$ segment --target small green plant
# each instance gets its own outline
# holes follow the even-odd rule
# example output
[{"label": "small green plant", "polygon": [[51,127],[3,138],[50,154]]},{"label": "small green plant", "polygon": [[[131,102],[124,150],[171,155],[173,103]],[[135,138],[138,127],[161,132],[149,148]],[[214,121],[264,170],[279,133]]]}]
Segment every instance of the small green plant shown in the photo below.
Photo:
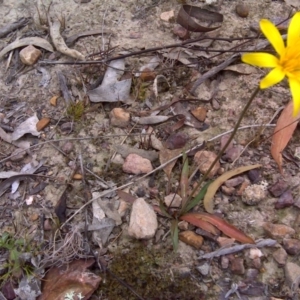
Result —
[{"label": "small green plant", "polygon": [[67,109],[67,116],[71,118],[75,121],[79,121],[82,116],[84,112],[84,107],[85,109],[84,103],[83,101],[79,101],[75,103],[71,103]]},{"label": "small green plant", "polygon": [[23,238],[15,238],[10,233],[4,232],[0,239],[0,251],[6,251],[8,254],[7,262],[2,266],[5,269],[7,269],[6,273],[2,276],[0,278],[1,281],[5,281],[11,278],[19,278],[23,274],[29,275],[33,273],[33,266],[29,264],[23,259],[22,254],[26,253],[31,252],[29,246]]},{"label": "small green plant", "polygon": [[298,12],[292,17],[288,30],[286,45],[280,33],[274,24],[267,20],[260,20],[260,26],[261,30],[275,50],[277,55],[266,53],[251,53],[243,54],[241,58],[243,62],[256,66],[270,68],[272,69],[261,81],[259,86],[253,92],[241,113],[240,114],[235,126],[227,141],[217,156],[192,192],[188,196],[188,182],[189,168],[187,155],[183,152],[183,165],[180,183],[180,192],[182,199],[182,207],[175,213],[170,213],[167,207],[161,202],[160,208],[164,215],[171,219],[171,232],[174,249],[177,249],[179,235],[178,224],[179,220],[184,220],[213,234],[214,226],[224,233],[242,242],[254,243],[254,241],[232,226],[220,218],[212,215],[212,209],[206,205],[204,200],[204,208],[209,213],[187,213],[203,199],[208,187],[208,183],[204,186],[197,195],[196,193],[205,182],[214,166],[219,160],[234,137],[244,117],[253,101],[261,89],[266,89],[280,82],[287,76],[293,100],[293,114],[294,118],[300,111],[300,58],[299,49],[300,41],[299,37],[300,31],[300,12]]}]

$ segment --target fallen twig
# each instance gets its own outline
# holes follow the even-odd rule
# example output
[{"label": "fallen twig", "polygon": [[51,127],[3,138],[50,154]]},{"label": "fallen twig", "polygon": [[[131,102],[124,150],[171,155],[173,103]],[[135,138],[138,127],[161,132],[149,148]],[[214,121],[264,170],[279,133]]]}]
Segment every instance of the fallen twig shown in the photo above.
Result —
[{"label": "fallen twig", "polygon": [[[187,41],[179,43],[156,47],[150,48],[143,50],[132,52],[117,56],[101,60],[84,61],[78,62],[73,62],[67,61],[63,62],[59,61],[46,61],[46,60],[38,62],[41,64],[64,64],[69,65],[74,64],[78,64],[82,65],[87,64],[94,64],[107,63],[114,60],[121,59],[133,56],[138,55],[149,53],[156,51],[172,48],[185,46],[186,45],[197,42],[203,40],[210,39],[212,38],[207,37],[199,37],[201,38],[187,40]],[[216,38],[213,38],[215,40],[219,40],[226,41],[230,42],[237,39]],[[218,52],[226,52],[226,49],[225,51],[213,49],[208,49],[210,50],[209,51]],[[204,51],[208,51],[206,47],[202,47]],[[93,56],[98,55],[96,54],[101,54],[102,52],[98,53],[94,53]],[[199,51],[202,48],[198,48]],[[248,39],[252,39],[254,38],[250,38]]]},{"label": "fallen twig", "polygon": [[62,72],[57,72],[57,75],[61,91],[62,91],[63,97],[66,103],[67,108],[71,103],[75,103],[74,102],[73,98],[68,89],[66,79]]},{"label": "fallen twig", "polygon": [[30,19],[28,18],[24,18],[24,17],[12,23],[10,23],[6,25],[1,28],[0,29],[0,38],[2,38],[9,34],[11,32],[18,29],[23,27],[27,25]]},{"label": "fallen twig", "polygon": [[96,29],[94,30],[90,30],[78,33],[71,36],[66,39],[66,43],[68,46],[72,46],[79,38],[94,35],[99,35],[108,34],[112,34],[112,32],[110,31]]},{"label": "fallen twig", "polygon": [[220,256],[238,252],[249,248],[255,248],[270,247],[274,246],[277,242],[276,240],[268,239],[262,239],[264,240],[259,240],[255,243],[257,244],[247,244],[237,245],[230,247],[226,248],[222,248],[213,252],[207,253],[197,258],[199,259],[210,259],[216,257],[220,257]]},{"label": "fallen twig", "polygon": [[[230,57],[217,66],[211,69],[198,79],[193,85],[190,91],[193,95],[194,94],[196,90],[204,81],[220,72],[220,71],[224,69],[237,59],[241,55],[242,51],[241,52],[234,54]],[[249,52],[252,52],[258,50],[264,49],[265,47],[269,45],[269,41],[262,41],[260,43],[253,47],[253,46],[246,50]],[[286,35],[284,35],[283,38],[286,38]]]}]

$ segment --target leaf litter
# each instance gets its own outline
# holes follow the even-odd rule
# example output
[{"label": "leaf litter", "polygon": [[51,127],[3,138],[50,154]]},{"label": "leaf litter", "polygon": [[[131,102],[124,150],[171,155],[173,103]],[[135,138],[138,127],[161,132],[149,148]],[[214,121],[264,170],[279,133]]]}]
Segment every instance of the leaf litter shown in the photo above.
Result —
[{"label": "leaf litter", "polygon": [[[243,293],[243,287],[234,285],[236,278],[245,282],[245,275],[234,267],[242,260],[247,270],[265,268],[265,275],[252,279],[252,286],[267,285],[271,294],[281,298],[294,292],[289,281],[279,284],[282,290],[277,290],[267,281],[278,271],[283,276],[281,265],[269,265],[269,260],[276,259],[272,252],[275,247],[288,247],[278,237],[254,244],[254,239],[264,238],[267,233],[262,230],[263,219],[293,227],[299,222],[292,207],[283,208],[288,218],[281,218],[269,197],[250,207],[242,203],[239,185],[232,188],[232,194],[227,194],[221,185],[228,179],[261,164],[261,177],[256,184],[260,184],[262,180],[275,181],[281,176],[269,154],[270,143],[266,138],[268,128],[256,133],[254,125],[271,123],[273,114],[285,101],[282,85],[271,89],[272,97],[261,94],[262,100],[252,107],[245,121],[250,127],[240,130],[236,138],[238,145],[246,146],[234,158],[234,163],[244,171],[236,173],[230,159],[220,161],[221,167],[214,176],[215,182],[207,182],[199,187],[194,198],[190,197],[201,177],[193,157],[199,147],[217,154],[220,149],[218,139],[231,130],[240,110],[242,100],[257,84],[260,71],[239,64],[239,53],[230,55],[231,46],[239,50],[262,49],[268,44],[264,41],[258,44],[251,39],[244,47],[238,39],[252,37],[252,18],[240,19],[235,13],[236,1],[213,7],[203,4],[176,6],[177,20],[185,19],[184,27],[200,32],[215,30],[200,37],[191,31],[189,40],[178,43],[173,34],[173,23],[159,19],[155,12],[172,11],[175,3],[142,3],[141,15],[134,13],[136,21],[121,16],[116,22],[116,14],[125,5],[127,13],[132,9],[122,2],[115,5],[117,11],[111,11],[102,3],[104,22],[92,17],[98,10],[93,2],[75,4],[71,1],[53,5],[48,9],[38,0],[34,18],[39,27],[52,31],[50,37],[43,33],[38,38],[43,38],[48,43],[52,42],[58,52],[51,54],[53,49],[37,43],[34,37],[30,37],[37,47],[46,48],[41,59],[33,69],[16,69],[14,79],[8,86],[2,85],[4,96],[1,100],[1,171],[4,180],[0,183],[4,206],[1,223],[7,231],[13,214],[19,229],[23,228],[23,232],[13,232],[16,236],[25,234],[29,244],[35,237],[42,254],[40,268],[49,272],[68,263],[70,272],[64,273],[71,278],[72,264],[79,258],[94,259],[93,273],[80,266],[75,276],[90,274],[98,283],[86,292],[86,296],[106,290],[106,299],[116,299],[100,280],[106,267],[109,272],[111,262],[118,259],[118,250],[131,254],[131,245],[138,242],[134,239],[128,239],[126,226],[129,222],[130,203],[141,196],[157,211],[160,225],[154,238],[143,242],[142,248],[169,249],[162,269],[173,271],[197,263],[193,256],[197,248],[202,259],[211,259],[212,269],[192,288],[178,292],[183,299],[191,296],[192,289],[197,291],[196,300],[207,290],[207,297],[215,298]],[[122,170],[124,159],[133,152],[148,158],[154,169],[149,176],[126,175]],[[269,18],[272,11],[286,10],[288,5],[282,2],[272,2],[267,10],[264,4],[255,2],[251,8],[254,19]],[[284,135],[286,142],[276,139],[276,128],[272,143],[277,147],[274,159],[282,166],[280,155],[290,140],[290,148],[298,147],[297,140],[290,137],[298,134],[296,129]],[[125,108],[130,114],[130,121],[122,128],[114,127],[109,118],[109,112],[116,107]],[[9,33],[5,33],[2,46],[3,56],[27,45]],[[285,174],[291,192],[297,192],[297,165],[286,161]],[[87,279],[71,288],[66,284],[63,289],[62,299],[83,296]],[[130,277],[129,272],[119,282],[117,273],[111,276],[129,292],[141,299],[148,296],[148,289],[135,289],[125,284]],[[232,285],[222,292],[207,288],[206,281],[213,275],[218,285],[226,274]],[[43,163],[42,174],[21,174],[21,169],[35,159]],[[234,246],[226,252],[218,241],[218,236],[228,236],[244,244]],[[14,180],[30,179],[30,183],[19,185],[19,195],[12,197],[6,191]],[[262,247],[265,255],[254,261],[247,257],[249,244],[255,247]],[[163,200],[167,195],[182,196],[182,206],[165,205]],[[150,290],[168,291],[170,282],[164,286],[152,285],[143,274],[135,274],[136,278],[144,278]],[[63,18],[58,15],[67,4],[70,16],[78,9],[77,18],[65,18],[67,29],[63,30]],[[10,160],[15,145],[28,150],[19,161]],[[37,187],[41,179],[45,185],[25,204],[22,199],[28,200],[29,188]],[[60,297],[50,288],[43,286],[42,297],[54,293],[54,300]],[[257,146],[249,144],[250,134],[262,138]],[[177,252],[177,262],[171,262],[166,258],[172,254],[172,243]],[[230,261],[227,269],[222,267],[222,262],[212,258],[222,256]],[[49,120],[49,125],[37,131],[37,120]],[[187,267],[188,278],[200,278],[192,267]],[[137,251],[130,262],[133,269],[142,269],[135,265],[139,255]],[[29,277],[21,266],[23,282],[29,286]],[[205,110],[205,117],[195,114],[200,106]],[[31,76],[36,69],[42,71],[42,78]],[[27,34],[28,27],[11,27]],[[63,130],[66,123],[72,123],[72,131]],[[135,30],[138,23],[139,39],[133,39]],[[209,95],[194,94],[195,87]],[[254,292],[261,297],[264,290],[258,287]],[[243,184],[252,186],[243,174]],[[157,292],[153,297],[167,297],[161,292]],[[94,19],[97,29],[86,21]],[[78,32],[77,24],[83,24],[82,33]],[[145,70],[151,75],[144,81]],[[48,102],[55,95],[55,105]],[[24,220],[31,230],[22,227]],[[134,216],[142,225],[144,219]],[[12,24],[10,19],[4,18],[6,24]],[[56,15],[51,21],[48,12]],[[99,86],[89,89],[96,81]],[[200,11],[200,20],[194,21]],[[151,273],[160,276],[157,269]],[[228,16],[233,24],[226,23]],[[188,15],[183,18],[181,10]],[[202,25],[203,18],[209,22]],[[142,55],[150,53],[150,58]],[[214,103],[219,103],[218,111]],[[8,126],[14,129],[7,132]]]}]

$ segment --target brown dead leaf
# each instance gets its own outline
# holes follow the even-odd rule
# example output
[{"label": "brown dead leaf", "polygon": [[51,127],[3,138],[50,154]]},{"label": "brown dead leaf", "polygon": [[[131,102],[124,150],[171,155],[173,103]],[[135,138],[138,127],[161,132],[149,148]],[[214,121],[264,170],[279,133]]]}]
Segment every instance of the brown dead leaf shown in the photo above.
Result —
[{"label": "brown dead leaf", "polygon": [[185,133],[181,132],[177,133],[176,132],[172,134],[171,134],[164,143],[163,143],[165,147],[171,150],[182,148],[185,146],[189,139],[189,136]]},{"label": "brown dead leaf", "polygon": [[203,243],[203,237],[199,235],[192,231],[184,231],[179,233],[179,239],[183,242],[197,249],[200,249]]},{"label": "brown dead leaf", "polygon": [[123,200],[128,203],[133,204],[133,203],[137,198],[128,193],[121,190],[118,190],[117,193],[119,197]]},{"label": "brown dead leaf", "polygon": [[66,300],[66,294],[70,292],[74,292],[74,299],[77,299],[77,295],[80,295],[84,297],[84,299],[89,299],[93,293],[98,287],[102,278],[87,270],[94,262],[94,259],[82,260],[75,260],[68,265],[60,267],[52,267],[47,273],[44,279],[44,283],[42,293],[38,300]]},{"label": "brown dead leaf", "polygon": [[183,5],[180,10],[177,17],[177,23],[179,24],[188,30],[194,32],[208,32],[216,29],[220,27],[210,27],[212,28],[206,27],[201,25],[192,19],[194,18],[201,21],[219,22],[222,23],[223,21],[223,15],[212,11],[205,10],[195,6],[187,5]]},{"label": "brown dead leaf", "polygon": [[[228,236],[242,243],[247,243],[254,244],[255,242],[252,238],[246,235],[241,231],[234,226],[228,223],[224,220],[214,215],[209,214],[205,213],[192,213],[184,215],[186,221],[198,219],[211,224],[215,226],[221,231]],[[191,223],[194,225],[196,224]]]},{"label": "brown dead leaf", "polygon": [[[163,164],[166,162],[179,155],[182,151],[181,149],[176,149],[172,150],[166,149],[162,149],[159,154],[159,159],[161,164]],[[170,178],[172,171],[172,170],[175,165],[177,161],[178,160],[175,160],[171,162],[166,166],[164,167],[164,171],[168,177],[169,178]]]},{"label": "brown dead leaf", "polygon": [[192,115],[200,121],[203,122],[205,121],[207,113],[207,111],[205,107],[201,107],[201,106],[196,108],[192,110],[191,111]]},{"label": "brown dead leaf", "polygon": [[283,173],[282,166],[282,152],[285,148],[292,137],[293,133],[296,128],[299,121],[295,121],[300,117],[300,112],[297,116],[293,117],[293,104],[291,101],[284,109],[281,114],[277,122],[272,139],[271,150],[271,154],[273,158],[276,162],[279,168],[281,174]]},{"label": "brown dead leaf", "polygon": [[208,232],[215,235],[219,235],[219,231],[216,227],[205,221],[200,217],[199,218],[200,214],[192,213],[188,213],[190,214],[186,214],[180,217],[180,220],[183,220]]},{"label": "brown dead leaf", "polygon": [[213,213],[213,209],[214,205],[213,198],[219,187],[226,181],[232,177],[247,171],[257,168],[261,167],[261,165],[257,164],[255,165],[251,165],[239,167],[233,170],[226,172],[216,179],[215,181],[210,184],[205,195],[203,202],[205,210],[210,213]]}]

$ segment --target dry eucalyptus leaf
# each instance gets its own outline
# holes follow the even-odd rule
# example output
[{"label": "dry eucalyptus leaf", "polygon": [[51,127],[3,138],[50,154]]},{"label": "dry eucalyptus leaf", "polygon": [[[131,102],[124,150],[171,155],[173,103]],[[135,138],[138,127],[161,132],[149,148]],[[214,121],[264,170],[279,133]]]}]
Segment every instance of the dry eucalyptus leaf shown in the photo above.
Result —
[{"label": "dry eucalyptus leaf", "polygon": [[105,74],[101,85],[95,89],[88,92],[89,97],[91,102],[117,102],[119,101],[126,102],[130,100],[130,91],[132,79],[130,78],[118,81],[124,73],[125,65],[125,59],[120,59],[116,60],[110,62],[107,69]]},{"label": "dry eucalyptus leaf", "polygon": [[79,295],[81,295],[82,299],[89,299],[94,292],[98,288],[101,278],[90,271],[87,268],[91,267],[94,263],[94,259],[81,259],[79,260],[75,260],[69,264],[59,267],[53,267],[49,270],[44,278],[42,293],[42,295],[37,299],[42,300],[64,300],[69,293],[73,293],[72,299],[79,299]]},{"label": "dry eucalyptus leaf", "polygon": [[27,37],[29,38],[24,38],[13,42],[4,48],[0,53],[0,59],[2,59],[4,55],[13,50],[17,48],[26,46],[31,45],[33,45],[44,49],[50,52],[53,52],[54,50],[50,43],[46,40],[42,38],[36,37]]},{"label": "dry eucalyptus leaf", "polygon": [[150,116],[146,117],[134,117],[133,116],[132,121],[137,123],[138,124],[145,125],[149,125],[158,124],[166,121],[171,117],[167,116]]},{"label": "dry eucalyptus leaf", "polygon": [[281,173],[283,173],[282,166],[282,152],[285,148],[290,140],[296,128],[298,123],[297,119],[299,119],[300,114],[299,112],[297,116],[293,117],[293,104],[291,101],[284,109],[281,114],[278,120],[272,137],[271,150],[271,154],[278,166]]},{"label": "dry eucalyptus leaf", "polygon": [[[209,224],[216,227],[217,228],[225,234],[230,237],[242,243],[245,243],[254,244],[255,242],[252,238],[248,236],[234,226],[228,223],[224,220],[221,218],[217,216],[205,213],[190,213],[181,217],[182,220],[185,220],[194,225],[197,226],[197,221],[201,220],[201,221]],[[198,227],[202,228],[201,226]]]},{"label": "dry eucalyptus leaf", "polygon": [[201,25],[193,20],[193,18],[195,18],[201,21],[205,21],[210,23],[213,22],[223,22],[223,15],[215,12],[206,10],[207,9],[202,9],[196,6],[187,5],[183,5],[180,10],[177,17],[177,23],[178,23],[185,28],[190,31],[197,32],[208,32],[216,29],[220,27],[206,27]]},{"label": "dry eucalyptus leaf", "polygon": [[34,116],[30,117],[26,120],[17,126],[17,127],[12,134],[12,141],[15,141],[22,137],[24,135],[28,133],[29,133],[35,136],[39,136],[40,134],[41,133],[37,131],[36,124],[37,124],[39,120],[35,114]]},{"label": "dry eucalyptus leaf", "polygon": [[261,167],[261,165],[257,164],[255,165],[251,165],[239,167],[233,170],[226,172],[216,179],[215,181],[210,184],[205,195],[203,202],[205,210],[210,213],[213,213],[213,209],[214,205],[213,198],[219,187],[226,181],[232,177],[247,171],[257,168]]}]

